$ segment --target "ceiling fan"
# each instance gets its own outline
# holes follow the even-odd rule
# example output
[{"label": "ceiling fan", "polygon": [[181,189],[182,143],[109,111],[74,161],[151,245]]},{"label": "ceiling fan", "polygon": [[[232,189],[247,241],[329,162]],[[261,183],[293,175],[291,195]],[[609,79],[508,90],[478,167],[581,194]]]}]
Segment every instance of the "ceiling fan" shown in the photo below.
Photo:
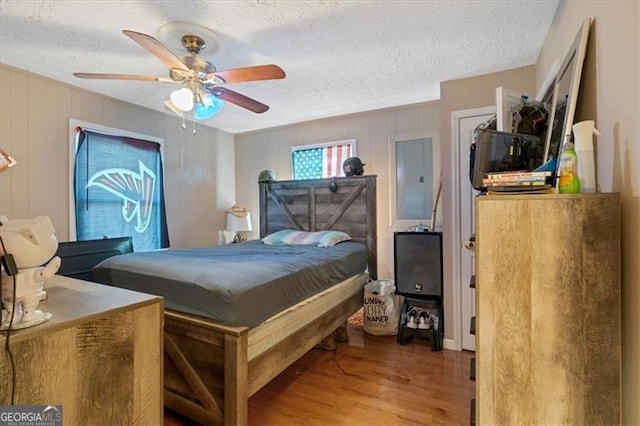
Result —
[{"label": "ceiling fan", "polygon": [[92,79],[102,79],[178,83],[184,86],[180,89],[172,92],[169,100],[164,102],[167,107],[184,118],[184,113],[193,110],[193,119],[205,119],[211,117],[221,109],[223,104],[222,100],[232,103],[255,113],[263,113],[270,109],[268,105],[222,86],[234,83],[285,78],[285,72],[278,66],[273,64],[247,67],[218,71],[212,63],[198,56],[206,45],[205,40],[197,35],[184,35],[181,39],[182,45],[190,55],[178,57],[157,39],[146,34],[124,29],[123,33],[159,59],[169,68],[169,78],[148,75],[93,73],[73,73],[77,78]]}]

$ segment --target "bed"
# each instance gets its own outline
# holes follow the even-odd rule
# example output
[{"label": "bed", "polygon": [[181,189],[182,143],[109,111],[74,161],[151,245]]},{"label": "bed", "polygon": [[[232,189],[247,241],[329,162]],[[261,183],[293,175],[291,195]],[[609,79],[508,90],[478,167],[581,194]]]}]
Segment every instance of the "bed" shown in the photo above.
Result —
[{"label": "bed", "polygon": [[[207,424],[247,424],[248,398],[342,324],[362,306],[364,283],[377,277],[376,196],[376,176],[355,176],[343,178],[259,183],[260,223],[260,238],[287,229],[309,231],[332,230],[344,231],[351,236],[351,241],[335,245],[351,253],[347,264],[358,263],[356,259],[364,257],[364,266],[355,270],[339,266],[348,273],[336,283],[322,285],[277,309],[277,313],[243,313],[241,309],[225,317],[213,312],[205,312],[202,306],[190,307],[180,302],[165,302],[164,347],[164,405],[196,421]],[[107,260],[94,268],[94,275],[102,275],[102,281],[112,285],[127,287],[127,282],[136,281],[131,269],[120,273],[111,271],[108,280],[100,269],[111,262]],[[289,288],[298,290],[308,283],[313,287],[321,280],[315,272],[308,275],[294,276]],[[256,241],[221,247],[238,251],[242,249],[253,250],[252,244],[262,244]],[[252,294],[250,298],[263,300],[276,290],[270,290],[266,293]],[[195,259],[184,258],[184,262],[193,262],[192,269],[197,270],[196,253],[192,253]],[[240,301],[241,296],[230,294],[228,298]],[[301,247],[286,247],[297,252]],[[197,294],[190,299],[205,299]],[[360,254],[353,255],[349,247]],[[163,281],[156,276],[152,281]],[[116,258],[124,259],[128,254]]]}]

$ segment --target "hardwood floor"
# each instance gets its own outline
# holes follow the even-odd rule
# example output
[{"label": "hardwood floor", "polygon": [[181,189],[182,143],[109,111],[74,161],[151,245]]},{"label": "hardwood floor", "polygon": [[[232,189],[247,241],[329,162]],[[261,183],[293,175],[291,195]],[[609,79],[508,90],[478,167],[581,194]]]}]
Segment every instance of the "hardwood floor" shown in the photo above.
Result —
[{"label": "hardwood floor", "polygon": [[[338,344],[336,352],[312,350],[251,397],[249,403],[249,424],[262,426],[275,425],[451,425],[469,425],[470,401],[474,394],[475,383],[469,380],[469,363],[474,353],[445,350],[432,353],[428,340],[417,339],[406,345],[396,344],[396,336],[375,336],[364,333],[361,329],[348,325],[350,342]],[[165,426],[187,425],[194,424],[168,411],[165,414]]]}]

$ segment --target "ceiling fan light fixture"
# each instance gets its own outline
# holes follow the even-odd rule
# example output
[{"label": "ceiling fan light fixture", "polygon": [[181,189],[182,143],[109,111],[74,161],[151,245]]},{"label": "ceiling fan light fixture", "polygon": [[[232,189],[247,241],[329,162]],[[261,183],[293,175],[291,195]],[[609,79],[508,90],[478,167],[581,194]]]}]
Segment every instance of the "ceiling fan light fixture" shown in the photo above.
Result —
[{"label": "ceiling fan light fixture", "polygon": [[172,102],[171,100],[165,100],[165,102],[164,103],[167,108],[180,117],[183,117],[183,112],[176,107]]},{"label": "ceiling fan light fixture", "polygon": [[191,111],[194,107],[193,93],[191,89],[185,87],[181,89],[173,91],[170,96],[170,100],[175,107],[184,112]]},{"label": "ceiling fan light fixture", "polygon": [[211,94],[205,94],[202,98],[201,103],[195,104],[195,118],[198,120],[205,120],[211,118],[222,110],[224,103],[222,100]]},{"label": "ceiling fan light fixture", "polygon": [[218,71],[213,63],[200,56],[201,51],[207,46],[207,51],[221,51],[221,43],[215,34],[205,28],[183,23],[171,23],[161,28],[161,39],[170,36],[172,40],[177,39],[175,32],[179,30],[182,50],[187,50],[190,54],[180,58],[159,40],[149,35],[131,30],[122,30],[124,34],[162,62],[169,68],[169,78],[148,75],[101,73],[73,73],[77,78],[93,79],[145,81],[173,83],[182,83],[182,88],[171,92],[168,100],[164,101],[165,107],[183,118],[183,128],[185,128],[186,113],[191,111],[195,127],[195,120],[205,120],[220,112],[226,101],[259,115],[269,110],[269,106],[235,91],[221,87],[226,84],[266,80],[284,79],[286,75],[280,67],[274,64],[243,67]]}]

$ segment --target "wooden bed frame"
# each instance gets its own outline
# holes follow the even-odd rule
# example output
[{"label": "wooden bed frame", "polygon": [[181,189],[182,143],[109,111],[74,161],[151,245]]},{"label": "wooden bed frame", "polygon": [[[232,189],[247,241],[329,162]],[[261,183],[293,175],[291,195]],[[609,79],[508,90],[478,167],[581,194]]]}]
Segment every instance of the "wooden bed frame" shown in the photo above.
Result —
[{"label": "wooden bed frame", "polygon": [[377,269],[376,176],[359,176],[333,179],[338,188],[334,193],[330,188],[331,179],[260,183],[260,237],[284,229],[297,229],[311,231],[330,229],[342,230],[350,234],[355,241],[366,243],[368,250],[368,272],[354,277],[275,316],[253,328],[229,326],[201,317],[165,310],[164,344],[165,350],[164,371],[165,406],[199,422],[207,424],[248,424],[248,398],[342,324],[362,306],[363,288],[368,278],[376,279]]},{"label": "wooden bed frame", "polygon": [[[331,334],[363,305],[363,286],[369,278],[377,279],[376,176],[358,176],[345,178],[260,183],[260,237],[285,229],[296,229],[310,231],[333,229],[349,233],[353,240],[367,244],[368,271],[351,278],[280,313],[253,328],[228,325],[205,318],[165,309],[164,328],[164,405],[200,423],[209,424],[245,425],[248,420],[248,398],[319,342]],[[120,246],[122,242],[112,239],[75,243],[63,243],[58,253],[69,266],[68,275],[88,273],[95,264],[107,257],[118,254],[118,250],[108,249],[116,243]]]}]

